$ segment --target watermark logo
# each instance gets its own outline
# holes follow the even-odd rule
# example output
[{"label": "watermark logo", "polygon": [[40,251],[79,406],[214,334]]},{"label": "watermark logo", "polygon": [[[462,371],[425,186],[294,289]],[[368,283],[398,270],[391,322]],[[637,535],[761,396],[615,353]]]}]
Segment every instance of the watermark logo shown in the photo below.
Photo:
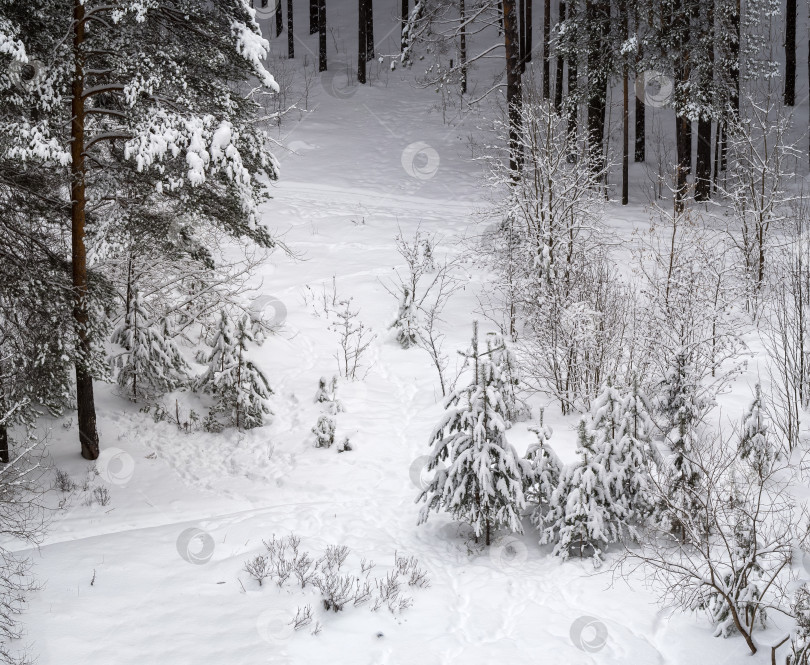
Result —
[{"label": "watermark logo", "polygon": [[523,567],[528,559],[528,550],[525,544],[519,539],[513,536],[505,536],[500,538],[490,546],[489,557],[498,568],[507,571],[514,571]]},{"label": "watermark logo", "polygon": [[208,563],[214,554],[215,544],[213,537],[207,532],[198,528],[192,527],[184,530],[179,536],[176,543],[176,547],[179,554],[185,561],[197,565],[202,565]]},{"label": "watermark logo", "polygon": [[647,105],[656,108],[660,108],[668,105],[672,100],[674,85],[673,78],[655,70],[650,70],[639,73],[636,78],[635,87],[635,92],[638,99]]},{"label": "watermark logo", "polygon": [[337,99],[347,99],[353,96],[357,92],[358,86],[352,77],[352,68],[348,63],[342,62],[335,62],[330,64],[328,69],[320,73],[320,83],[325,92],[330,96]]},{"label": "watermark logo", "polygon": [[275,17],[279,4],[279,0],[253,0],[252,4],[255,11],[256,20],[266,20]]},{"label": "watermark logo", "polygon": [[30,60],[26,63],[15,60],[9,65],[8,74],[14,86],[21,90],[29,89],[36,85],[44,76],[45,68],[42,62],[35,60]]},{"label": "watermark logo", "polygon": [[427,455],[416,458],[411,464],[409,470],[410,479],[414,486],[423,491],[427,489],[435,477],[436,473],[444,469],[444,465],[440,462],[431,470],[427,469],[432,457]]},{"label": "watermark logo", "polygon": [[130,454],[118,448],[113,447],[103,449],[96,461],[96,469],[100,477],[106,482],[113,485],[126,485],[132,477],[134,473],[135,462]]},{"label": "watermark logo", "polygon": [[588,616],[581,616],[572,623],[569,633],[572,642],[579,650],[589,653],[594,653],[600,651],[605,645],[607,640],[608,632],[606,625],[596,617]]},{"label": "watermark logo", "polygon": [[288,312],[285,304],[278,298],[272,295],[263,295],[256,298],[251,305],[250,310],[254,319],[260,320],[270,327],[277,327],[283,325],[286,321]]},{"label": "watermark logo", "polygon": [[434,177],[439,169],[440,161],[440,157],[437,151],[428,144],[420,141],[409,144],[403,151],[401,157],[401,164],[406,173],[413,178],[420,180],[428,180]]},{"label": "watermark logo", "polygon": [[257,617],[256,628],[258,633],[262,640],[271,644],[285,641],[291,637],[295,630],[292,621],[288,615],[280,610],[267,610]]}]

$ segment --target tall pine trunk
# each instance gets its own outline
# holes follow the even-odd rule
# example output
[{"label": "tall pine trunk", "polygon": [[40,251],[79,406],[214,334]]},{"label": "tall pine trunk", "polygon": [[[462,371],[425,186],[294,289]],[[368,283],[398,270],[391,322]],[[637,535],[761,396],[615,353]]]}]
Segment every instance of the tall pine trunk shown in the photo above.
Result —
[{"label": "tall pine trunk", "polygon": [[326,5],[325,0],[318,0],[318,22],[319,44],[319,72],[327,71],[327,50],[326,27]]},{"label": "tall pine trunk", "polygon": [[550,43],[551,21],[551,0],[544,0],[544,7],[543,38],[543,99],[547,101],[550,97]]},{"label": "tall pine trunk", "polygon": [[71,105],[72,109],[71,134],[71,201],[72,281],[74,293],[74,308],[73,313],[77,336],[79,357],[75,366],[77,399],[78,425],[82,457],[89,460],[97,460],[99,453],[99,441],[96,424],[96,418],[92,377],[86,367],[92,354],[90,337],[88,329],[89,319],[87,306],[89,294],[85,239],[86,173],[84,147],[85,104],[84,95],[85,4],[83,0],[74,0],[73,50],[74,64]]},{"label": "tall pine trunk", "polygon": [[508,108],[510,169],[516,173],[522,165],[522,156],[519,141],[521,118],[522,93],[519,54],[520,46],[518,42],[518,34],[516,22],[515,0],[502,0],[503,12],[503,28],[506,64],[506,99]]},{"label": "tall pine trunk", "polygon": [[689,56],[687,52],[689,44],[689,14],[683,0],[676,0],[673,4],[673,19],[672,24],[676,41],[675,57],[676,121],[675,133],[676,137],[676,159],[675,200],[674,205],[676,214],[683,212],[687,195],[687,180],[691,167],[691,120],[688,115],[686,94],[689,94],[688,85],[690,74]]},{"label": "tall pine trunk", "polygon": [[[554,106],[557,112],[561,112],[562,106],[564,74],[564,60],[561,53],[558,51],[556,62],[555,73]],[[558,4],[558,21],[561,22],[565,20],[566,12],[566,4],[564,0],[560,0]]]},{"label": "tall pine trunk", "polygon": [[401,0],[401,52],[405,52],[404,51],[407,45],[406,32],[406,28],[408,20],[409,10],[409,0]]},{"label": "tall pine trunk", "polygon": [[288,59],[294,59],[294,43],[293,0],[287,0],[287,19],[288,41]]},{"label": "tall pine trunk", "polygon": [[642,49],[640,19],[638,5],[636,5],[635,14],[635,30],[638,46],[634,77],[635,101],[634,162],[645,162],[646,153],[646,106],[643,92],[640,88],[639,76],[643,76],[641,69],[641,64],[643,60],[643,53]]},{"label": "tall pine trunk", "polygon": [[785,28],[785,77],[784,104],[787,106],[795,106],[796,61],[796,17],[797,9],[796,0],[787,0],[786,5]]},{"label": "tall pine trunk", "polygon": [[523,56],[524,62],[532,62],[532,45],[533,39],[532,30],[533,0],[524,0],[524,9],[523,20],[525,21],[524,42],[524,52]]},{"label": "tall pine trunk", "polygon": [[586,0],[586,21],[588,28],[587,74],[588,78],[587,136],[588,152],[591,167],[595,173],[602,173],[604,166],[604,147],[607,89],[607,73],[605,67],[605,53],[606,29],[610,14],[610,0]]},{"label": "tall pine trunk", "polygon": [[365,0],[366,4],[365,14],[366,24],[365,34],[366,46],[366,60],[369,61],[374,58],[375,47],[374,42],[373,15],[373,0]]},{"label": "tall pine trunk", "polygon": [[[711,158],[712,140],[712,112],[708,109],[702,108],[699,116],[697,128],[697,151],[695,169],[695,201],[705,201],[709,199],[711,194],[711,188],[712,162]],[[701,92],[704,99],[711,98],[714,74],[714,0],[706,0],[706,13],[703,20],[702,41],[701,48],[706,50],[708,57],[708,64],[701,73]]]},{"label": "tall pine trunk", "polygon": [[459,60],[461,75],[461,94],[467,94],[467,69],[466,65],[467,59],[466,36],[466,9],[464,0],[459,0],[460,29],[459,56]]},{"label": "tall pine trunk", "polygon": [[0,424],[0,463],[4,463],[6,464],[10,462],[10,453],[9,446],[8,429],[5,424]]},{"label": "tall pine trunk", "polygon": [[[567,96],[568,118],[567,129],[569,136],[575,136],[577,132],[577,123],[578,105],[577,100],[579,92],[578,89],[578,54],[575,52],[569,54],[567,65]],[[576,35],[572,35],[572,39],[576,40]]]},{"label": "tall pine trunk", "polygon": [[275,21],[275,26],[276,38],[282,33],[283,29],[283,25],[282,4],[281,0],[276,0]]},{"label": "tall pine trunk", "polygon": [[[629,92],[628,88],[629,70],[627,56],[625,56],[622,63],[623,103],[623,108],[622,127],[623,131],[622,142],[622,205],[627,205],[629,201]],[[621,14],[623,21],[624,34],[623,35],[625,43],[628,38],[628,25],[629,17],[626,10],[627,8],[626,0],[622,0]]]},{"label": "tall pine trunk", "polygon": [[317,33],[319,30],[319,0],[309,0],[309,31],[310,35]]},{"label": "tall pine trunk", "polygon": [[526,49],[525,33],[526,25],[526,0],[517,0],[518,28],[519,56],[521,73],[525,72],[526,62],[525,58],[527,54]]},{"label": "tall pine trunk", "polygon": [[358,0],[358,65],[357,76],[359,84],[366,84],[366,55],[367,51],[366,38],[366,15],[367,7],[366,0]]}]

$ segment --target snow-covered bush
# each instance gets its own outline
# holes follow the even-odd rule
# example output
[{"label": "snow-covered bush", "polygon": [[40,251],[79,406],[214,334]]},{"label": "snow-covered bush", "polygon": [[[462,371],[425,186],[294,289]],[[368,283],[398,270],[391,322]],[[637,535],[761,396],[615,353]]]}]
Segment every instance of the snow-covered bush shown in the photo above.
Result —
[{"label": "snow-covered bush", "polygon": [[776,456],[776,452],[770,440],[769,428],[770,424],[764,410],[760,386],[758,383],[755,388],[755,397],[744,416],[738,444],[738,454],[741,459],[747,461],[753,470],[762,475],[767,473]]},{"label": "snow-covered bush", "polygon": [[320,415],[315,426],[311,429],[315,437],[315,447],[322,448],[329,448],[335,443],[335,435],[336,425],[334,419],[328,415]]},{"label": "snow-covered bush", "polygon": [[324,406],[330,414],[335,415],[343,410],[342,404],[337,397],[337,387],[338,377],[335,375],[328,381],[325,376],[320,378],[318,387],[315,398],[315,402]]},{"label": "snow-covered bush", "polygon": [[541,409],[538,426],[530,429],[535,435],[537,440],[528,447],[525,459],[530,468],[524,474],[526,484],[524,492],[527,500],[536,504],[532,512],[532,520],[536,527],[542,530],[546,513],[549,508],[552,496],[559,483],[562,470],[562,463],[549,445],[549,441],[553,433],[550,427],[543,422],[545,412]]}]

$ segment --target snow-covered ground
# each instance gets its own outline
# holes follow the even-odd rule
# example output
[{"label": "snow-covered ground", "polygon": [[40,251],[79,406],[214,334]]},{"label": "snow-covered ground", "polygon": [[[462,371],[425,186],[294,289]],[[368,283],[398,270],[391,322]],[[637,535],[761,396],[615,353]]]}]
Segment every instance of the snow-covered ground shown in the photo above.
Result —
[{"label": "snow-covered ground", "polygon": [[[716,640],[703,617],[659,610],[655,593],[635,577],[630,584],[607,573],[595,574],[591,562],[560,562],[537,544],[536,532],[527,524],[526,535],[509,544],[474,553],[443,514],[418,527],[412,463],[427,451],[429,434],[440,413],[438,385],[429,357],[420,349],[401,350],[387,329],[398,306],[382,284],[402,262],[393,242],[400,229],[407,238],[419,228],[442,238],[442,250],[454,255],[462,250],[461,240],[480,233],[474,212],[485,204],[478,162],[472,161],[468,141],[481,117],[445,125],[435,92],[412,86],[412,74],[376,69],[370,86],[348,88],[338,72],[313,79],[309,110],[299,120],[286,119],[280,136],[291,152],[279,151],[283,174],[264,210],[265,223],[283,235],[295,258],[275,251],[261,267],[256,296],[274,296],[287,312],[282,328],[262,346],[257,358],[275,390],[273,424],[244,433],[183,433],[140,412],[104,386],[97,386],[100,433],[106,452],[90,485],[109,488],[109,504],[84,506],[79,491],[71,504],[56,512],[45,542],[33,555],[42,590],[33,594],[24,620],[32,650],[42,665],[184,663],[201,665],[277,663],[370,665],[532,663],[664,664],[770,662],[768,649],[751,658],[742,639]],[[263,551],[262,538],[299,534],[304,548],[319,554],[329,543],[349,546],[355,563],[364,557],[375,561],[380,575],[392,567],[395,553],[416,556],[431,578],[430,588],[409,590],[414,606],[400,614],[360,607],[335,614],[321,611],[314,593],[266,584],[261,588],[241,570],[246,559]],[[324,288],[331,290],[333,276],[339,296],[353,297],[362,321],[376,332],[364,381],[341,382],[338,393],[346,411],[338,415],[338,436],[350,435],[355,450],[315,449],[310,431],[320,410],[313,400],[319,376],[336,373],[337,338],[312,305]],[[448,352],[467,345],[482,276],[472,273],[445,313]],[[53,463],[81,483],[89,465],[78,457],[74,414],[50,423],[49,447]],[[554,447],[566,459],[574,449],[574,423],[550,411]],[[614,209],[609,224],[625,236],[647,217],[641,203]],[[338,3],[330,18],[337,35],[329,46],[350,45],[355,12]],[[315,609],[322,632],[288,630],[285,623],[308,601]],[[394,25],[395,6],[376,5],[378,36]],[[518,423],[508,437],[522,453],[529,441],[528,423]],[[740,377],[733,394],[747,401],[755,369]],[[315,48],[317,36],[302,35],[295,45],[300,54]],[[380,40],[379,51],[394,52],[397,30]],[[646,178],[638,171],[635,186],[639,202]],[[273,44],[281,52],[286,34]]]}]

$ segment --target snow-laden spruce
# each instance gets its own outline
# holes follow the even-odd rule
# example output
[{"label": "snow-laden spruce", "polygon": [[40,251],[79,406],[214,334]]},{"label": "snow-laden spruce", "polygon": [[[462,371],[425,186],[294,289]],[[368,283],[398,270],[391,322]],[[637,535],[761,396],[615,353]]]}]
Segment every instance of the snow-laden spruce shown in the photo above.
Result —
[{"label": "snow-laden spruce", "polygon": [[541,543],[555,543],[554,554],[565,559],[574,553],[581,557],[587,553],[593,557],[595,566],[601,565],[603,550],[613,542],[637,537],[636,528],[648,513],[650,503],[647,474],[647,454],[650,422],[645,408],[646,402],[636,387],[624,398],[616,387],[607,384],[594,402],[592,416],[580,420],[578,432],[577,462],[565,468],[549,501],[549,510],[542,519],[535,518],[535,522],[542,530]]},{"label": "snow-laden spruce", "polygon": [[769,432],[770,423],[764,411],[760,385],[755,385],[755,397],[744,416],[738,444],[738,454],[741,459],[746,461],[755,472],[764,475],[768,472],[776,454],[770,439]]},{"label": "snow-laden spruce", "polygon": [[531,514],[534,525],[540,530],[544,529],[545,515],[549,508],[552,496],[559,483],[563,465],[548,443],[554,431],[544,423],[544,411],[540,410],[539,426],[529,429],[536,435],[536,441],[529,446],[525,459],[529,466],[525,476],[525,495],[527,500],[536,504]]},{"label": "snow-laden spruce", "polygon": [[471,351],[466,355],[472,365],[473,377],[468,386],[451,394],[445,403],[445,413],[431,435],[432,447],[426,467],[428,471],[435,470],[435,476],[416,500],[426,502],[420,511],[419,524],[426,521],[431,510],[448,512],[455,521],[471,524],[477,540],[483,535],[486,545],[491,545],[493,533],[502,528],[522,534],[521,515],[525,505],[523,488],[528,467],[506,438],[506,408],[503,395],[505,388],[499,368],[493,361],[492,355],[496,350],[489,339],[486,351],[479,351],[478,327],[475,323]]},{"label": "snow-laden spruce", "polygon": [[[0,81],[0,170],[25,184],[22,199],[37,212],[13,233],[48,249],[47,264],[71,266],[54,277],[74,299],[67,313],[75,323],[66,344],[76,349],[67,357],[75,364],[78,431],[84,458],[97,459],[99,448],[92,380],[105,378],[109,366],[103,348],[105,313],[118,305],[107,279],[108,264],[135,247],[192,255],[201,264],[213,265],[211,244],[206,245],[206,231],[214,228],[270,249],[276,243],[259,217],[259,206],[268,199],[267,182],[278,178],[278,165],[259,117],[265,96],[278,91],[278,85],[263,63],[270,51],[249,0],[116,0],[109,2],[32,0],[28,2],[0,1],[0,43],[5,60]],[[52,326],[51,335],[64,335],[60,327]],[[71,234],[65,243],[64,228]]]},{"label": "snow-laden spruce", "polygon": [[254,340],[248,315],[240,318],[234,327],[228,314],[222,310],[212,349],[204,359],[208,367],[196,382],[197,389],[210,394],[215,398],[206,422],[206,428],[215,432],[227,424],[246,429],[261,426],[272,413],[267,403],[272,392],[268,380],[261,371],[250,359],[250,345]]},{"label": "snow-laden spruce", "polygon": [[165,320],[156,324],[150,321],[150,316],[143,303],[140,291],[136,289],[131,300],[129,311],[112,336],[112,342],[124,349],[113,358],[114,366],[118,368],[117,381],[123,394],[134,400],[144,399],[149,400],[174,390],[187,381],[189,367],[172,340]]}]

